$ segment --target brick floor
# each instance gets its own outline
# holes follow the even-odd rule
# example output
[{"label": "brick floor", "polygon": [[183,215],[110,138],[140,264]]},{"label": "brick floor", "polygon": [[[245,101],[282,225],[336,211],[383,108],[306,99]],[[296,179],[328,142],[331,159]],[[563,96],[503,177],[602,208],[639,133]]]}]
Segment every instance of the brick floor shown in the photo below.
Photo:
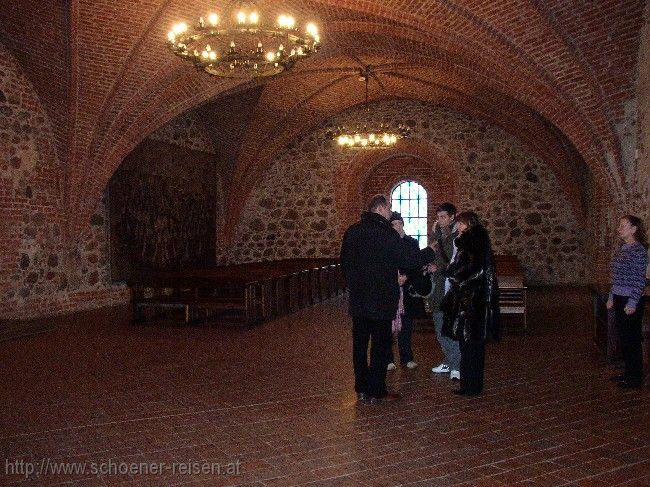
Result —
[{"label": "brick floor", "polygon": [[[345,298],[339,298],[250,330],[208,326],[186,327],[167,324],[129,325],[124,316],[78,316],[51,332],[0,343],[1,388],[0,393],[0,485],[146,486],[172,485],[323,486],[499,486],[510,485],[535,486],[650,486],[650,387],[639,391],[620,391],[608,379],[613,373],[591,342],[589,302],[581,292],[567,289],[532,291],[530,298],[530,334],[506,336],[500,344],[488,346],[485,394],[472,399],[451,395],[449,379],[428,372],[441,359],[433,333],[422,331],[413,336],[418,369],[390,372],[391,387],[402,392],[403,400],[388,405],[358,406],[352,388],[350,322],[345,312]],[[192,475],[174,471],[191,461],[203,469],[210,463],[219,463],[223,472],[205,472]],[[20,465],[47,468],[47,475],[21,475]],[[52,467],[86,468],[85,472],[52,473]],[[91,465],[114,469],[109,474],[92,475]],[[116,471],[132,464],[137,466],[136,473]],[[162,463],[163,473],[151,471],[153,463]],[[224,470],[235,468],[239,461],[239,475]]]}]

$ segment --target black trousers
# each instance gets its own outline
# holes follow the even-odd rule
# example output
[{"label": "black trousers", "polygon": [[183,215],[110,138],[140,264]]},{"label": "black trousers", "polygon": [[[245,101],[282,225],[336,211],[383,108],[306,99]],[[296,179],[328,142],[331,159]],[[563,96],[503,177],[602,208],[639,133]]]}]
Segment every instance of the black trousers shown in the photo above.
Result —
[{"label": "black trousers", "polygon": [[461,356],[460,367],[460,389],[471,394],[477,394],[482,392],[483,388],[485,353],[485,343],[481,341],[479,342],[470,341],[466,342],[462,340],[459,343]]},{"label": "black trousers", "polygon": [[[392,320],[374,320],[363,318],[353,317],[353,361],[355,377],[355,391],[359,393],[365,393],[371,397],[379,398],[385,396],[387,392],[385,382],[389,360],[389,354],[392,344]],[[370,356],[370,365],[368,365],[368,348],[369,340],[371,345]]]},{"label": "black trousers", "polygon": [[631,384],[640,385],[643,380],[642,328],[642,322],[644,303],[643,296],[637,305],[636,310],[633,314],[627,315],[624,311],[625,304],[627,303],[628,297],[613,295],[615,322],[625,365],[625,381]]}]

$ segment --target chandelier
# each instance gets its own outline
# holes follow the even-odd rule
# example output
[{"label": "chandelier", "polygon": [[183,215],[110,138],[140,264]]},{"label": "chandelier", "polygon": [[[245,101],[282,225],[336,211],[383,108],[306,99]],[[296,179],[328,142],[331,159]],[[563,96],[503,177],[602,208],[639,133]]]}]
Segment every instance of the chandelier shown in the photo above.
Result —
[{"label": "chandelier", "polygon": [[238,10],[230,19],[224,21],[215,13],[210,13],[205,17],[200,17],[196,26],[191,30],[185,22],[176,23],[168,34],[168,46],[174,54],[185,60],[191,61],[197,68],[215,76],[231,78],[244,78],[274,76],[290,68],[300,59],[306,58],[319,50],[320,39],[317,27],[312,23],[308,23],[303,34],[299,32],[294,17],[280,14],[274,26],[264,24],[258,12],[249,8]]},{"label": "chandelier", "polygon": [[[345,127],[338,127],[332,134],[332,138],[337,141],[340,146],[347,148],[382,148],[394,146],[400,139],[410,137],[410,132],[407,126],[400,125],[395,129],[391,129],[383,124],[372,126],[365,125],[357,125],[355,129],[349,130]],[[368,88],[369,78],[371,74],[371,67],[367,66],[360,70],[360,80],[365,82],[365,96],[366,114],[370,114],[368,102]]]}]

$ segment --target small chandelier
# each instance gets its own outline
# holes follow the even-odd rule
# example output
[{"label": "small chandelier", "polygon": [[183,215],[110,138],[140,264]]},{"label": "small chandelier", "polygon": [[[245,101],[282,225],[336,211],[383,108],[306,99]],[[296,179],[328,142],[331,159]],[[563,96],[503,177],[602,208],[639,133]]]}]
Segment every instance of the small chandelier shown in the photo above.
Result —
[{"label": "small chandelier", "polygon": [[197,68],[215,76],[231,78],[240,78],[263,77],[276,75],[290,68],[300,59],[308,57],[319,50],[320,38],[316,24],[307,23],[304,35],[300,34],[294,18],[288,15],[280,15],[275,26],[265,26],[256,10],[242,9],[232,16],[230,21],[222,22],[218,14],[212,12],[205,17],[200,17],[197,25],[191,30],[185,22],[174,24],[167,38],[169,47],[174,54],[185,60],[191,61]]},{"label": "small chandelier", "polygon": [[[347,148],[382,148],[394,146],[400,139],[410,137],[410,132],[408,127],[401,125],[395,130],[381,124],[378,126],[372,126],[368,127],[368,125],[358,126],[353,130],[349,130],[344,127],[338,127],[332,134],[332,138],[341,146]],[[365,81],[365,96],[366,114],[370,113],[368,102],[368,85],[371,72],[370,66],[367,66],[360,70],[360,80]]]},{"label": "small chandelier", "polygon": [[401,126],[396,130],[391,130],[387,127],[381,125],[377,128],[371,129],[364,125],[363,127],[357,127],[355,130],[347,131],[343,128],[335,133],[334,138],[340,146],[351,148],[376,148],[391,147],[395,145],[399,139],[409,137],[409,130]]}]

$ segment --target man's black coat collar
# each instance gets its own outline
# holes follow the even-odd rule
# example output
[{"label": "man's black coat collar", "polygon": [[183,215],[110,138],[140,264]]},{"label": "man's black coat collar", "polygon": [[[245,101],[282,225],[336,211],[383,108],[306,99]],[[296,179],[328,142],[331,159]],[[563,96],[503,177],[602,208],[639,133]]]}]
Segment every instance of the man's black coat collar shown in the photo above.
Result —
[{"label": "man's black coat collar", "polygon": [[367,212],[367,211],[362,213],[361,217],[362,221],[364,220],[368,220],[375,223],[392,228],[388,220],[381,215],[377,213],[373,212]]}]

